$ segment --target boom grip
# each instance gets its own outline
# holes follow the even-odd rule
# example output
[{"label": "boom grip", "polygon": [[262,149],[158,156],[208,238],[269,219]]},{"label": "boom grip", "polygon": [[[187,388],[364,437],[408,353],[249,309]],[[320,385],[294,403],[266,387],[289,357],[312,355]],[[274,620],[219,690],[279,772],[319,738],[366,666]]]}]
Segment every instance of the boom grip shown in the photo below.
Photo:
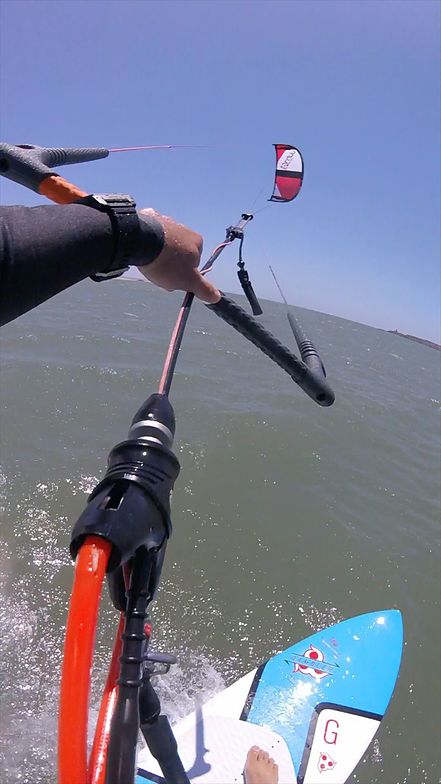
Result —
[{"label": "boom grip", "polygon": [[109,150],[102,148],[46,148],[33,145],[10,145],[6,143],[0,143],[0,173],[7,178],[32,190],[39,192],[41,183],[50,175],[57,175],[51,169],[56,166],[85,162],[103,158],[109,156]]},{"label": "boom grip", "polygon": [[299,385],[308,396],[321,406],[331,406],[335,399],[334,393],[322,376],[314,373],[285,346],[259,323],[232,300],[223,295],[219,302],[207,307],[232,326],[290,375],[293,380]]}]

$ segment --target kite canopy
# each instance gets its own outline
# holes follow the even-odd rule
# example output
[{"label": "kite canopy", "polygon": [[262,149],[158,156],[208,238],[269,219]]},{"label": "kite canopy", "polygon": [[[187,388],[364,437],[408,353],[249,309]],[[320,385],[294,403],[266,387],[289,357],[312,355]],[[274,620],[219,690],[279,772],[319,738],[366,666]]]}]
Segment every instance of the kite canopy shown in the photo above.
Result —
[{"label": "kite canopy", "polygon": [[300,151],[291,145],[283,144],[275,144],[276,160],[276,169],[273,193],[269,201],[282,202],[288,202],[294,199],[298,194],[302,185],[303,175],[303,160]]}]

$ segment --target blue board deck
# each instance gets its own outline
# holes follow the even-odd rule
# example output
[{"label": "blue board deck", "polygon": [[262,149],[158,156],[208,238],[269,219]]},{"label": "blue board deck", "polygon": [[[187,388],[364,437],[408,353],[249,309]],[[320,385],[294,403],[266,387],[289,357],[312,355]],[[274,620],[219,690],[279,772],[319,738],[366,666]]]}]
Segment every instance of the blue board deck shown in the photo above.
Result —
[{"label": "blue board deck", "polygon": [[[247,750],[252,744],[267,746],[284,772],[286,784],[344,784],[372,741],[392,695],[399,670],[403,641],[402,614],[397,610],[385,610],[352,618],[318,632],[278,654],[219,694],[174,727],[180,755],[192,781],[199,784],[228,784],[240,781]],[[139,768],[136,784],[163,781],[160,769],[147,750],[142,750],[138,762]],[[226,764],[226,747],[231,750]]]}]

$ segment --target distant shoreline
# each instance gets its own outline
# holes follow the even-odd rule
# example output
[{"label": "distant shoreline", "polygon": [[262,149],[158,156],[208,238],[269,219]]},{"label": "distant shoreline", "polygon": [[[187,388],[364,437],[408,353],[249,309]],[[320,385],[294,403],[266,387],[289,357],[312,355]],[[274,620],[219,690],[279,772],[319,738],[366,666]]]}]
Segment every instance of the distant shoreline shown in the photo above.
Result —
[{"label": "distant shoreline", "polygon": [[441,351],[441,346],[434,342],[408,334],[402,333],[397,330],[387,330],[388,333],[400,336],[407,339],[427,346],[435,349]]},{"label": "distant shoreline", "polygon": [[[383,328],[361,322],[352,322],[355,323],[361,323],[365,326],[387,332],[389,334],[393,334],[435,349],[441,352],[441,345],[434,342],[395,330],[386,330]],[[147,283],[153,285],[146,278],[139,273],[139,276],[134,274],[125,274],[116,280],[131,281]],[[339,318],[345,321],[352,321],[354,320],[335,314],[330,314],[319,311],[314,311],[310,308],[301,308],[307,310],[311,310],[311,312],[320,312],[324,315],[331,315],[336,318]],[[244,296],[236,292],[236,293],[231,296]],[[260,297],[261,301],[265,301],[266,298]],[[272,302],[279,302],[276,300],[266,300]],[[300,306],[290,305],[290,307],[298,307]]]}]

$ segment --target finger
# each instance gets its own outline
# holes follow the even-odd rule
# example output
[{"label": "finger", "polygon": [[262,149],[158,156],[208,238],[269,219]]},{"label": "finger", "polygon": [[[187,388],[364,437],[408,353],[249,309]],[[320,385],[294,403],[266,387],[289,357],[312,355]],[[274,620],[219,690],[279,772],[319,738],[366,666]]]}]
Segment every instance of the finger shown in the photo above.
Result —
[{"label": "finger", "polygon": [[221,299],[221,293],[216,287],[200,274],[199,270],[195,270],[194,274],[189,282],[189,290],[193,292],[198,299],[210,304],[215,304]]}]

